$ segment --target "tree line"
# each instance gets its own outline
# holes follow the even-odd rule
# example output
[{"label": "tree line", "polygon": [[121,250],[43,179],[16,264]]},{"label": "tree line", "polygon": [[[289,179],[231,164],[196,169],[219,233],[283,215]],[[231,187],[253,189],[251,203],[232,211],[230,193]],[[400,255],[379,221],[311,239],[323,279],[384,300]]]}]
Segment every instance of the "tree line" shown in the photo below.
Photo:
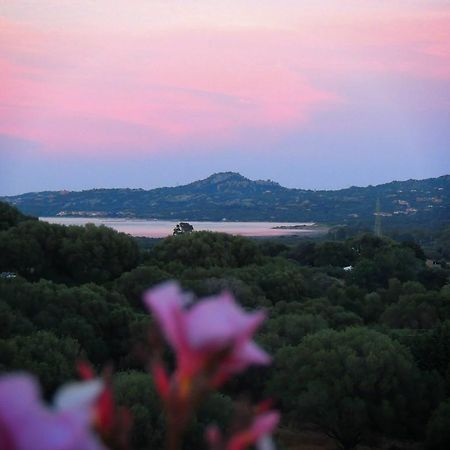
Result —
[{"label": "tree line", "polygon": [[[90,360],[98,369],[112,363],[119,373],[115,377],[120,403],[130,407],[137,424],[133,437],[134,448],[160,448],[164,425],[156,395],[142,368],[142,352],[147,352],[145,331],[151,319],[144,310],[141,299],[144,290],[165,280],[175,279],[198,296],[209,296],[225,289],[231,291],[246,308],[266,308],[269,318],[257,338],[258,343],[274,355],[272,368],[253,370],[226,386],[226,393],[231,394],[244,389],[250,397],[265,393],[277,400],[283,414],[283,426],[294,431],[315,429],[331,437],[340,448],[351,449],[361,444],[377,445],[389,439],[414,440],[432,449],[447,449],[450,444],[450,271],[444,257],[439,265],[430,265],[428,256],[417,242],[376,237],[368,233],[331,241],[304,240],[288,246],[281,241],[257,240],[217,233],[199,232],[175,236],[149,244],[103,227],[66,227],[33,220],[4,205],[0,209],[0,271],[17,272],[17,279],[0,279],[0,370],[25,369],[38,374],[49,397],[60,382],[74,375],[75,360],[82,358]],[[201,434],[206,422],[224,423],[230,418],[231,400],[226,396],[214,396],[191,426],[189,447],[201,448]],[[444,240],[442,250],[449,251]]]}]

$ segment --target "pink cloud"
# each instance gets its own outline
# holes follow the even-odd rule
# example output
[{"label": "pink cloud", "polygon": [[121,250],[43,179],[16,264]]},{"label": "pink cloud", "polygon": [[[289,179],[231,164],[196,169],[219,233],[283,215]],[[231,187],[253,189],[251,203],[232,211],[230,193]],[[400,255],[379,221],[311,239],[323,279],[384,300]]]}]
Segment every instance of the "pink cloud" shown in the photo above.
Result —
[{"label": "pink cloud", "polygon": [[[175,147],[179,144],[233,140],[247,129],[258,129],[267,134],[304,128],[315,119],[316,112],[325,109],[338,109],[341,104],[352,101],[337,88],[357,74],[399,74],[407,78],[450,79],[450,14],[407,15],[384,13],[372,20],[366,15],[337,16],[328,22],[316,18],[310,23],[302,19],[292,20],[286,29],[257,27],[236,27],[190,30],[174,27],[163,30],[128,32],[108,30],[100,32],[93,27],[60,29],[0,18],[0,133],[37,141],[51,151],[90,151],[101,148],[113,151],[128,150],[157,152],[161,148]],[[324,76],[334,78],[333,89],[321,80]]]},{"label": "pink cloud", "polygon": [[[157,143],[214,136],[225,139],[241,128],[266,126],[283,127],[306,120],[311,109],[336,99],[334,95],[314,87],[303,78],[282,66],[273,66],[259,57],[260,61],[248,60],[248,50],[217,54],[217,49],[196,35],[192,37],[176,35],[162,43],[158,35],[145,39],[125,42],[121,36],[107,43],[104,38],[68,35],[59,32],[48,45],[43,45],[45,35],[38,45],[34,44],[34,32],[21,29],[14,32],[14,27],[9,23],[10,33],[6,36],[30,44],[25,49],[14,47],[7,38],[2,40],[0,65],[2,85],[7,87],[0,94],[0,132],[38,140],[48,147],[65,147],[79,144],[96,146],[99,142],[110,143],[112,147],[136,143],[136,135],[119,124],[127,124],[130,130],[140,129],[147,137],[149,150]],[[94,130],[81,124],[90,119],[98,125]],[[115,131],[116,124],[124,131],[121,138]],[[30,62],[30,48],[34,56]],[[180,49],[180,38],[184,43]]]}]

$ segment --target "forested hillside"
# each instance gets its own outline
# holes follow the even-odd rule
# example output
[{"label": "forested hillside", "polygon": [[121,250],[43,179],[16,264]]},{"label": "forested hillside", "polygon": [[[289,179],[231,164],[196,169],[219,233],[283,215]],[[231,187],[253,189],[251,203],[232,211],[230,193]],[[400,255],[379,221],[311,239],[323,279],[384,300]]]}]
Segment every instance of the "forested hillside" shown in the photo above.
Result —
[{"label": "forested hillside", "polygon": [[354,187],[333,191],[317,191],[285,188],[272,181],[252,181],[236,173],[228,172],[213,175],[206,179],[182,186],[149,190],[137,189],[99,189],[77,192],[65,191],[32,193],[2,198],[25,213],[40,216],[138,217],[143,218],[186,220],[287,221],[307,222],[311,221],[332,224],[373,224],[375,213],[381,214],[384,227],[438,227],[450,222],[450,176],[420,180],[398,181],[376,186]]},{"label": "forested hillside", "polygon": [[10,207],[0,204],[0,272],[17,275],[0,277],[0,372],[23,368],[38,375],[48,396],[65,380],[75,376],[75,363],[79,358],[89,359],[98,371],[111,362],[115,370],[114,382],[118,403],[129,407],[134,417],[132,443],[134,450],[162,448],[164,421],[154,388],[142,362],[142,355],[149,349],[147,328],[152,319],[142,306],[142,291],[165,280],[178,279],[184,288],[200,296],[215,294],[225,289],[231,291],[246,309],[266,309],[269,318],[257,336],[258,343],[274,357],[274,365],[266,369],[254,369],[226,385],[226,394],[212,396],[191,424],[186,449],[204,449],[202,437],[207,422],[223,424],[230,420],[231,396],[244,390],[249,398],[259,398],[261,393],[274,398],[283,415],[279,440],[281,448],[303,448],[300,441],[291,445],[292,438],[300,440],[304,430],[312,430],[342,448],[351,449],[363,443],[378,448],[411,448],[411,443],[432,449],[450,448],[450,338],[449,229],[441,229],[440,260],[436,265],[415,241],[400,241],[363,234],[342,240],[302,240],[292,245],[266,240],[256,240],[209,232],[196,232],[174,236],[143,247],[130,237],[103,227],[64,227],[27,219]]}]

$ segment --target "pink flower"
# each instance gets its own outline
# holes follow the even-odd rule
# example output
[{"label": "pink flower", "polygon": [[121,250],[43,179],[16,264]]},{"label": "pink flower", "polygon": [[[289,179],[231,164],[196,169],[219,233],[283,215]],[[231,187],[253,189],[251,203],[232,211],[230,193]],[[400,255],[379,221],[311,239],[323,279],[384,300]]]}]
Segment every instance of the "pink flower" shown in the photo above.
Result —
[{"label": "pink flower", "polygon": [[[102,378],[103,386],[101,391],[93,403],[91,408],[92,412],[92,420],[95,425],[95,429],[102,438],[104,442],[114,442],[121,448],[128,448],[129,433],[132,426],[132,418],[131,413],[128,409],[118,406],[114,397],[113,386],[112,373],[111,369],[105,369]],[[87,380],[91,381],[96,379],[96,374],[92,366],[87,361],[78,361],[77,368],[79,373],[83,380]]]},{"label": "pink flower", "polygon": [[[233,374],[243,371],[252,364],[270,364],[270,357],[258,346],[252,341],[252,337],[265,318],[264,312],[247,313],[236,303],[232,295],[226,292],[218,296],[203,299],[188,308],[189,297],[182,293],[178,284],[170,281],[147,292],[144,300],[147,306],[153,313],[165,337],[176,353],[178,366],[177,371],[178,381],[182,384],[200,373],[210,376],[210,387],[216,387],[221,384]],[[160,371],[158,378],[162,375]],[[164,384],[160,379],[159,383]]]},{"label": "pink flower", "polygon": [[247,428],[232,435],[228,441],[224,443],[221,433],[217,427],[212,426],[207,429],[206,436],[211,449],[238,450],[244,450],[254,445],[259,450],[272,450],[274,447],[272,443],[271,436],[279,422],[280,416],[278,412],[274,411],[269,411],[256,415],[251,423]]},{"label": "pink flower", "polygon": [[25,374],[11,374],[0,377],[0,449],[5,450],[104,450],[105,448],[91,432],[92,410],[92,405],[102,390],[102,382],[97,380],[81,383],[74,383],[63,387],[56,395],[53,410],[46,407],[42,402],[39,387],[34,378]]},{"label": "pink flower", "polygon": [[273,411],[261,414],[255,417],[252,424],[248,429],[234,435],[230,440],[227,446],[227,450],[243,450],[253,445],[264,450],[271,447],[271,445],[267,443],[270,442],[270,437],[278,424],[280,417],[278,412]]}]

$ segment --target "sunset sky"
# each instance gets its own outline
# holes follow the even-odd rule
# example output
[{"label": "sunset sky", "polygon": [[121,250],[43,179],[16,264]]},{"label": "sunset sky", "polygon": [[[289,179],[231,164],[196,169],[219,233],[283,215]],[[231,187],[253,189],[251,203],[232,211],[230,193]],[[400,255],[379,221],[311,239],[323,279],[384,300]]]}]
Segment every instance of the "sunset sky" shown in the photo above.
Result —
[{"label": "sunset sky", "polygon": [[237,171],[253,179],[273,179],[288,187],[331,188],[382,183],[394,179],[423,178],[450,173],[450,1],[430,0],[32,0],[0,0],[0,195],[55,189],[86,189],[96,187],[153,187],[183,184],[219,171]]}]

